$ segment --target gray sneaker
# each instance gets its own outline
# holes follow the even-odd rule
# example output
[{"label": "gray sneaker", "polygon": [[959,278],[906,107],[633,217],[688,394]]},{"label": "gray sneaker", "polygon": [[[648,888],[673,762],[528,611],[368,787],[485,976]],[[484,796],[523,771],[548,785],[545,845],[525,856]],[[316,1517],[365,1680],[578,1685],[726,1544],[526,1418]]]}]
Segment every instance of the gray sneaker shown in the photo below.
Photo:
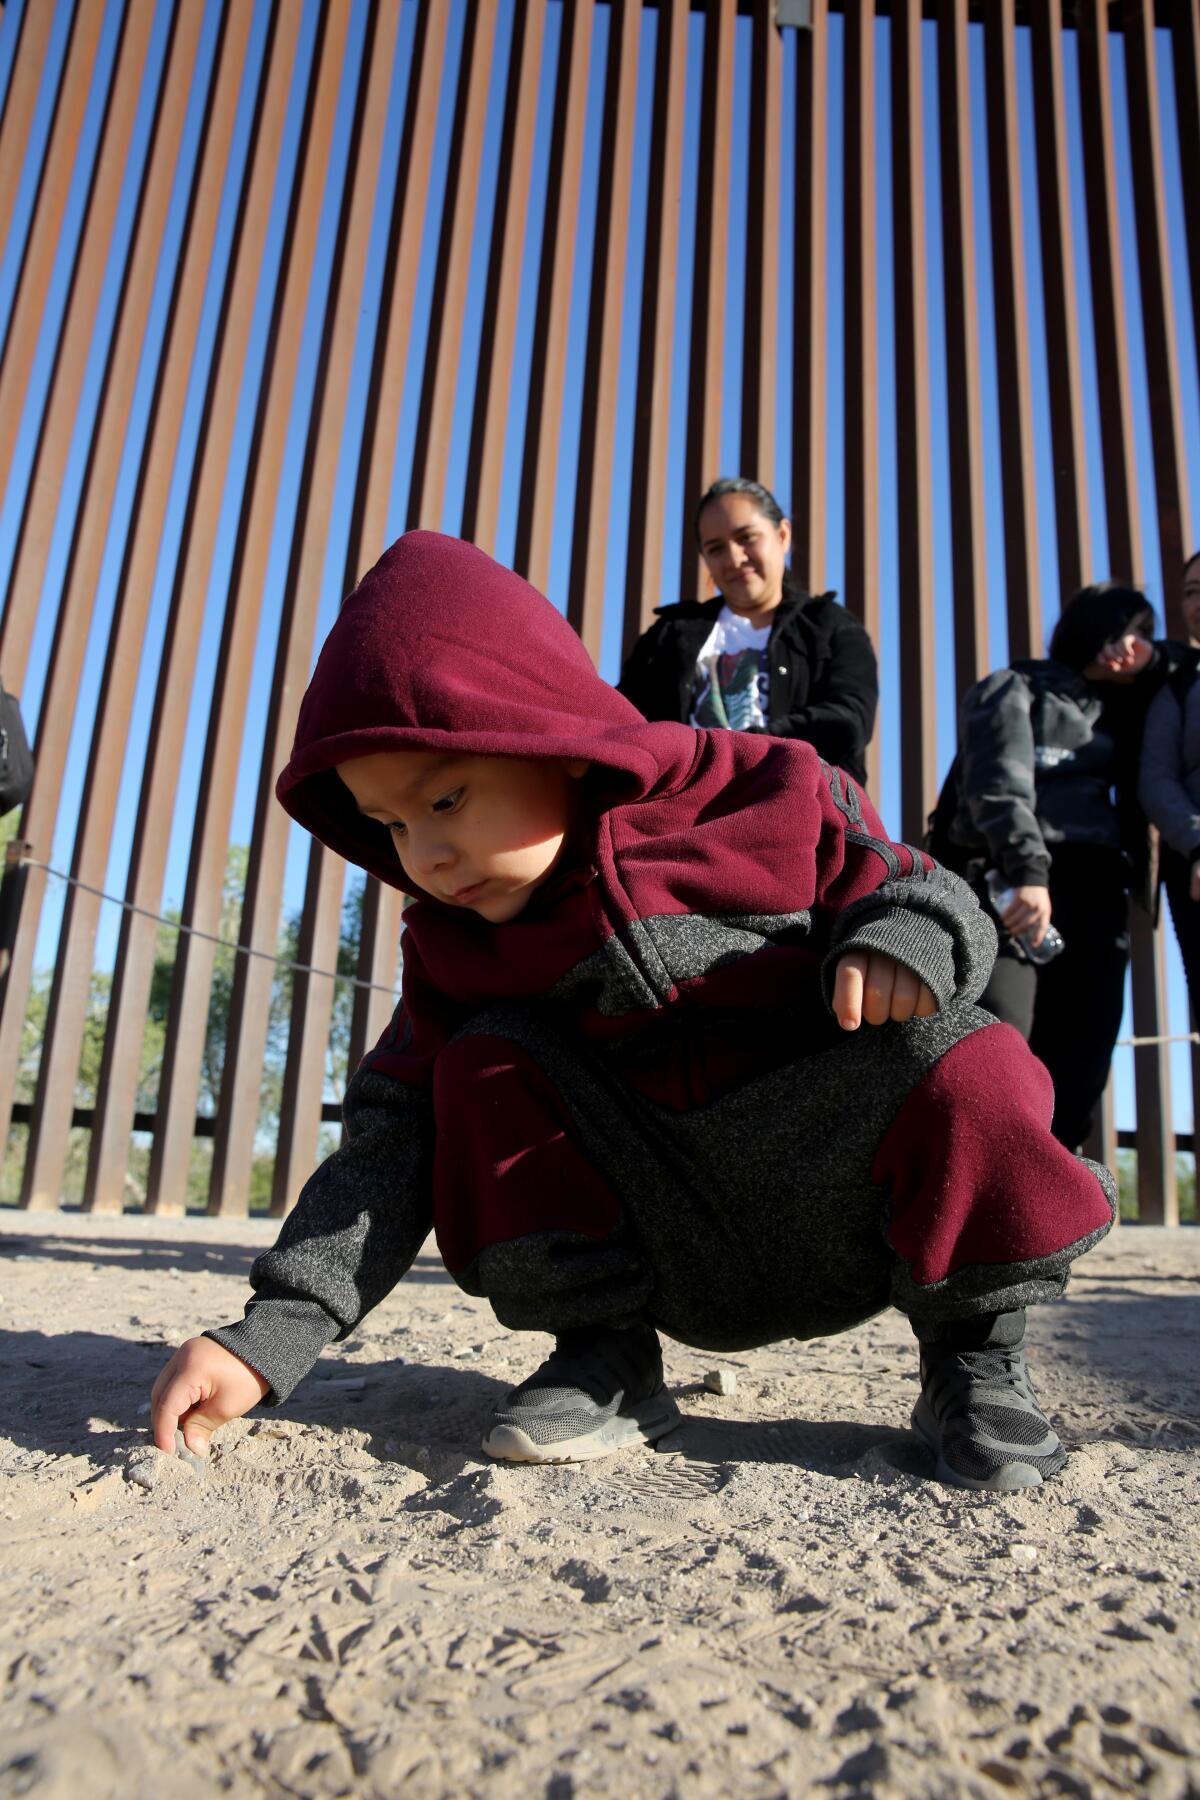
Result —
[{"label": "gray sneaker", "polygon": [[937,1338],[921,1342],[921,1394],[912,1413],[912,1426],[937,1457],[935,1478],[947,1485],[963,1489],[1009,1492],[1034,1487],[1063,1467],[1068,1459],[1058,1436],[1040,1409],[1028,1375],[1023,1348],[1024,1314],[1009,1312],[946,1327]]},{"label": "gray sneaker", "polygon": [[481,1448],[494,1458],[540,1463],[585,1460],[609,1454],[632,1444],[651,1444],[681,1423],[677,1406],[664,1386],[661,1352],[656,1333],[646,1325],[622,1330],[603,1328],[558,1335],[555,1350],[530,1377],[509,1393],[497,1407]]}]

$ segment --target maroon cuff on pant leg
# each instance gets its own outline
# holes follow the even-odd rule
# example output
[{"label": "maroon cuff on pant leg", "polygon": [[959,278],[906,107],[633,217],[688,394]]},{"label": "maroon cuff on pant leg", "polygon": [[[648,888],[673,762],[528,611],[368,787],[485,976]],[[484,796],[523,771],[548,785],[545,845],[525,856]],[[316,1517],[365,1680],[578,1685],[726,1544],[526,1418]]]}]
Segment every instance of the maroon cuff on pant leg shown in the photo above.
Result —
[{"label": "maroon cuff on pant leg", "polygon": [[945,1281],[960,1270],[979,1265],[1014,1266],[1044,1261],[1109,1228],[1113,1212],[1095,1174],[1050,1135],[1053,1095],[1049,1075],[1014,1029],[1000,1023],[975,1032],[946,1052],[909,1095],[881,1142],[873,1167],[874,1179],[891,1190],[888,1239],[892,1248],[908,1265],[912,1285],[919,1288]]},{"label": "maroon cuff on pant leg", "polygon": [[616,1196],[577,1142],[568,1109],[546,1073],[513,1042],[497,1037],[474,1034],[451,1043],[440,1055],[435,1071],[434,1100],[437,1133],[433,1178],[434,1225],[440,1253],[452,1274],[463,1270],[488,1246],[545,1232],[574,1231],[601,1240],[619,1223],[620,1207]]}]

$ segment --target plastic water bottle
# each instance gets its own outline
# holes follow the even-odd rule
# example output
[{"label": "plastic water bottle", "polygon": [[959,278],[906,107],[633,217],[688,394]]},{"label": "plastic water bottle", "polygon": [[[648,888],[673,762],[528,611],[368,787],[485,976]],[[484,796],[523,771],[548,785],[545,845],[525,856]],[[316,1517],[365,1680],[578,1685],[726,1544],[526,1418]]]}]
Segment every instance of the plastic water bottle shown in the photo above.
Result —
[{"label": "plastic water bottle", "polygon": [[[1065,948],[1065,940],[1052,923],[1047,926],[1042,939],[1036,946],[1031,943],[1027,935],[1018,935],[1017,941],[1030,961],[1036,965],[1043,965],[1054,959]],[[989,895],[993,906],[998,915],[1002,915],[1013,900],[1015,890],[1006,884],[1003,876],[997,869],[989,869],[986,880]]]}]

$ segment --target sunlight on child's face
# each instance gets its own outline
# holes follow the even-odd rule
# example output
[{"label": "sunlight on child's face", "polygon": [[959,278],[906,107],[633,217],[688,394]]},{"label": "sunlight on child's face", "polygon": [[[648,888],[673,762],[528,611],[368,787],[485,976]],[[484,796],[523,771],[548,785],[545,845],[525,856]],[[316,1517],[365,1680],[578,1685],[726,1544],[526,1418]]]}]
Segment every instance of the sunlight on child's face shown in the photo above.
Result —
[{"label": "sunlight on child's face", "polygon": [[439,752],[397,751],[371,754],[339,764],[337,771],[363,814],[386,825],[407,875],[429,896],[476,913],[492,924],[516,919],[559,859],[572,816],[576,782],[588,768],[586,762],[557,759],[490,757]]}]

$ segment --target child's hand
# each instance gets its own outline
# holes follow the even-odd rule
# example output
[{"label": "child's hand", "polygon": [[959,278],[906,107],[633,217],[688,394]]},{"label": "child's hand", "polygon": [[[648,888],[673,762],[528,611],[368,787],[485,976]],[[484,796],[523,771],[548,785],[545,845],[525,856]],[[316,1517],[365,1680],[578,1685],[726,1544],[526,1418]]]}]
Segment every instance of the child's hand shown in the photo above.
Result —
[{"label": "child's hand", "polygon": [[270,1384],[246,1363],[212,1339],[200,1337],[190,1339],[178,1349],[156,1379],[152,1392],[152,1423],[155,1446],[169,1454],[175,1454],[175,1429],[182,1428],[185,1445],[199,1455],[207,1456],[211,1435],[224,1423],[247,1412],[270,1392]]},{"label": "child's hand", "polygon": [[838,964],[833,997],[833,1011],[844,1030],[856,1030],[864,1020],[876,1026],[891,1020],[905,1021],[913,1017],[930,1017],[938,1011],[938,1004],[930,990],[912,971],[881,952],[848,952]]}]

